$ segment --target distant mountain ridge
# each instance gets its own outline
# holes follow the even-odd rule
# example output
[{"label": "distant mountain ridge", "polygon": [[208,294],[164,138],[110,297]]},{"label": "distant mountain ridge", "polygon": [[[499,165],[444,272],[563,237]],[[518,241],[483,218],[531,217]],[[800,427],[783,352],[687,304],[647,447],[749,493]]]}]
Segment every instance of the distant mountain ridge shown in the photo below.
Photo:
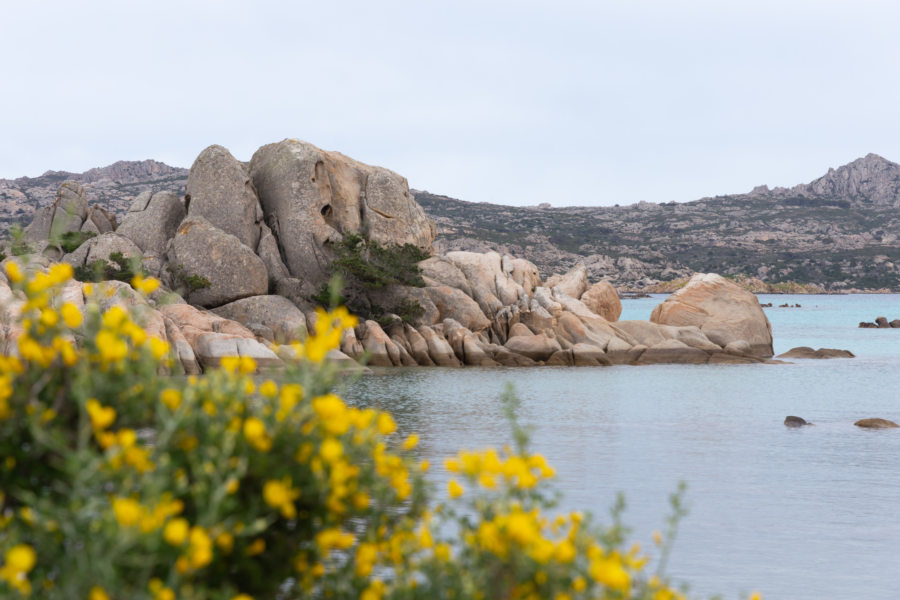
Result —
[{"label": "distant mountain ridge", "polygon": [[86,187],[91,202],[101,204],[112,212],[121,213],[126,210],[135,196],[146,190],[169,190],[183,195],[189,169],[174,167],[158,161],[149,159],[140,161],[118,161],[108,166],[90,169],[82,173],[49,170],[37,177],[22,177],[14,179],[0,179],[0,224],[7,228],[11,223],[27,224],[36,208],[48,205],[54,201],[59,184],[67,180],[77,181]]},{"label": "distant mountain ridge", "polygon": [[752,195],[769,195],[775,197],[799,197],[843,200],[853,203],[880,206],[900,207],[900,165],[873,153],[835,169],[831,167],[826,174],[807,184],[802,184],[789,188],[778,187],[771,190],[766,186],[760,186],[751,191]]},{"label": "distant mountain ridge", "polygon": [[[759,186],[747,193],[712,197],[685,203],[643,203],[611,207],[517,207],[468,202],[413,189],[415,198],[438,225],[437,250],[496,250],[532,260],[545,276],[584,262],[592,278],[605,278],[627,289],[647,289],[663,282],[706,271],[756,278],[770,284],[793,282],[820,285],[822,290],[881,289],[900,291],[900,171],[900,165],[875,154],[868,154],[807,183],[788,188]],[[78,174],[51,170],[38,177],[0,180],[0,227],[30,222],[35,208],[53,203],[60,182],[69,179],[83,183],[92,201],[121,216],[140,192],[167,190],[183,196],[189,170],[152,160],[122,161]]]}]

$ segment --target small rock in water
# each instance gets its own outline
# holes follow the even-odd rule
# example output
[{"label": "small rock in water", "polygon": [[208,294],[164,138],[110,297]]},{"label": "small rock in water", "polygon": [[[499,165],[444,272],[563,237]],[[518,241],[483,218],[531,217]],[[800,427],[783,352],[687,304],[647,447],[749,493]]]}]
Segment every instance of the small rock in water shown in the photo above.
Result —
[{"label": "small rock in water", "polygon": [[855,426],[874,429],[895,428],[900,427],[897,423],[889,420],[878,418],[866,418],[858,421],[854,423]]},{"label": "small rock in water", "polygon": [[861,328],[878,328],[878,324],[871,322],[860,322],[858,327]]},{"label": "small rock in water", "polygon": [[876,323],[879,329],[880,328],[890,328],[890,326],[888,322],[886,317],[882,316],[880,316],[876,318]]},{"label": "small rock in water", "polygon": [[777,356],[777,358],[790,358],[813,359],[846,358],[855,358],[854,354],[848,350],[835,349],[831,348],[820,348],[817,350],[805,346],[794,348],[782,354]]},{"label": "small rock in water", "polygon": [[784,421],[784,425],[788,427],[800,427],[813,424],[808,422],[802,418],[797,416],[787,416]]}]

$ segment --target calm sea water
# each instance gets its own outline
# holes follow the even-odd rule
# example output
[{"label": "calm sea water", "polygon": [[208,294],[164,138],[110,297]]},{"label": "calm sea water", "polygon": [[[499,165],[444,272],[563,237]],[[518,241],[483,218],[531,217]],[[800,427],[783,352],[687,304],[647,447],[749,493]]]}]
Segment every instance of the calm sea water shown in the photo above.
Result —
[{"label": "calm sea water", "polygon": [[[589,510],[602,519],[621,490],[629,503],[625,519],[648,550],[653,529],[662,529],[669,495],[681,480],[688,484],[689,516],[682,522],[669,571],[699,596],[745,597],[751,590],[761,591],[766,600],[841,599],[895,599],[900,595],[900,430],[866,431],[852,426],[859,418],[880,417],[900,421],[900,330],[857,329],[858,321],[900,317],[900,295],[831,296],[760,296],[760,302],[802,304],[802,308],[766,308],[773,326],[776,354],[800,345],[849,349],[858,356],[850,360],[798,361],[790,365],[678,366],[506,369],[404,369],[362,379],[347,389],[346,396],[355,403],[393,410],[403,431],[422,434],[421,455],[432,460],[434,480],[443,483],[442,459],[460,449],[503,445],[509,438],[498,400],[507,382],[512,382],[523,401],[522,420],[535,425],[534,446],[556,467],[566,509]],[[623,319],[646,318],[664,296],[624,302]],[[784,428],[783,418],[795,414],[816,424],[799,430]]]}]

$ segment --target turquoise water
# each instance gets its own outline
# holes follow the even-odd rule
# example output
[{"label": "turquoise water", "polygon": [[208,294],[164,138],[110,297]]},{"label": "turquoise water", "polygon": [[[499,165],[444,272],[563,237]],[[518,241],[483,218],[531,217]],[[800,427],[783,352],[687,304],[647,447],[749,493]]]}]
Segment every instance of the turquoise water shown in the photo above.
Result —
[{"label": "turquoise water", "polygon": [[[462,447],[498,446],[509,440],[498,400],[506,382],[513,382],[523,401],[522,419],[535,425],[534,446],[556,467],[566,509],[588,510],[603,518],[620,490],[627,495],[626,521],[647,550],[653,529],[662,529],[668,496],[681,480],[688,483],[689,516],[682,522],[669,572],[701,596],[745,597],[752,589],[762,592],[765,600],[840,599],[887,599],[900,597],[894,575],[900,572],[900,430],[866,431],[852,426],[860,418],[881,417],[899,421],[900,330],[857,329],[858,321],[900,317],[900,296],[762,296],[760,302],[801,304],[803,308],[765,309],[773,326],[776,354],[798,345],[850,349],[858,356],[850,360],[798,361],[790,365],[668,365],[633,367],[504,369],[405,369],[363,379],[347,390],[350,400],[393,410],[402,429],[422,434],[421,455],[433,460],[435,481],[443,482],[442,459]],[[623,319],[646,318],[662,297],[624,301]],[[799,415],[817,425],[797,430],[782,426],[785,415]]]}]

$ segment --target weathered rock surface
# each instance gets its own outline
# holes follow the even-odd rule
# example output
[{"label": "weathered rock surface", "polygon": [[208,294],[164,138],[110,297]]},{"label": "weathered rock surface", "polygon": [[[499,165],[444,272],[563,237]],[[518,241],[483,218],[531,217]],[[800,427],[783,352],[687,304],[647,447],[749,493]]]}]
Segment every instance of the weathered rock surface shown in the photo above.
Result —
[{"label": "weathered rock surface", "polygon": [[846,350],[827,348],[819,348],[817,351],[810,347],[803,346],[794,348],[777,356],[776,358],[810,359],[850,358],[856,357],[852,352]]},{"label": "weathered rock surface", "polygon": [[219,229],[236,237],[246,246],[252,249],[256,249],[260,235],[260,224],[263,216],[262,210],[246,166],[240,162],[224,147],[217,145],[212,145],[203,150],[192,165],[188,178],[186,189],[187,212],[189,216],[201,216]]},{"label": "weathered rock surface", "polygon": [[504,346],[509,350],[517,354],[520,354],[535,361],[546,361],[556,352],[562,349],[558,341],[549,338],[546,334],[543,333],[529,337],[522,336],[510,338]]},{"label": "weathered rock surface", "polygon": [[333,258],[327,244],[341,239],[344,234],[364,231],[369,239],[385,244],[413,244],[430,253],[435,234],[435,227],[411,196],[405,179],[389,170],[360,163],[336,152],[327,152],[307,143],[291,139],[261,147],[250,160],[250,171],[267,223],[281,243],[286,264],[292,275],[316,284],[327,280],[326,268]]},{"label": "weathered rock surface", "polygon": [[77,182],[67,181],[60,185],[54,207],[54,212],[49,234],[49,239],[56,239],[64,233],[80,230],[88,213],[88,201],[86,192],[83,186]]},{"label": "weathered rock surface", "polygon": [[168,240],[172,238],[186,213],[181,201],[173,192],[163,191],[151,195],[149,192],[142,193],[135,199],[116,232],[130,239],[145,253],[149,253],[161,258],[165,254]]},{"label": "weathered rock surface", "polygon": [[187,275],[194,275],[206,278],[210,283],[209,287],[189,292],[185,299],[191,303],[206,307],[216,307],[250,296],[266,295],[268,291],[268,277],[265,265],[257,255],[234,236],[220,230],[201,217],[189,216],[182,222],[169,246],[168,257],[170,265],[182,268]]},{"label": "weathered rock surface", "polygon": [[773,356],[771,326],[755,296],[717,274],[699,274],[694,276],[686,286],[673,294],[653,310],[650,320],[656,323],[679,326],[697,326],[710,341],[722,347],[735,340],[743,340],[749,342],[754,356],[769,357]]},{"label": "weathered rock surface", "polygon": [[548,279],[545,283],[545,287],[555,290],[568,296],[579,300],[589,287],[586,266],[582,263],[580,263],[563,275],[556,275]]},{"label": "weathered rock surface", "polygon": [[261,295],[241,299],[213,309],[212,312],[230,320],[236,321],[252,329],[251,324],[261,325],[271,330],[273,337],[270,341],[285,343],[303,339],[306,335],[306,319],[304,315],[295,305],[285,298],[277,295]]},{"label": "weathered rock surface", "polygon": [[618,320],[622,311],[622,304],[616,289],[609,282],[604,280],[590,286],[579,298],[590,310],[607,320],[607,321],[614,322]]}]

